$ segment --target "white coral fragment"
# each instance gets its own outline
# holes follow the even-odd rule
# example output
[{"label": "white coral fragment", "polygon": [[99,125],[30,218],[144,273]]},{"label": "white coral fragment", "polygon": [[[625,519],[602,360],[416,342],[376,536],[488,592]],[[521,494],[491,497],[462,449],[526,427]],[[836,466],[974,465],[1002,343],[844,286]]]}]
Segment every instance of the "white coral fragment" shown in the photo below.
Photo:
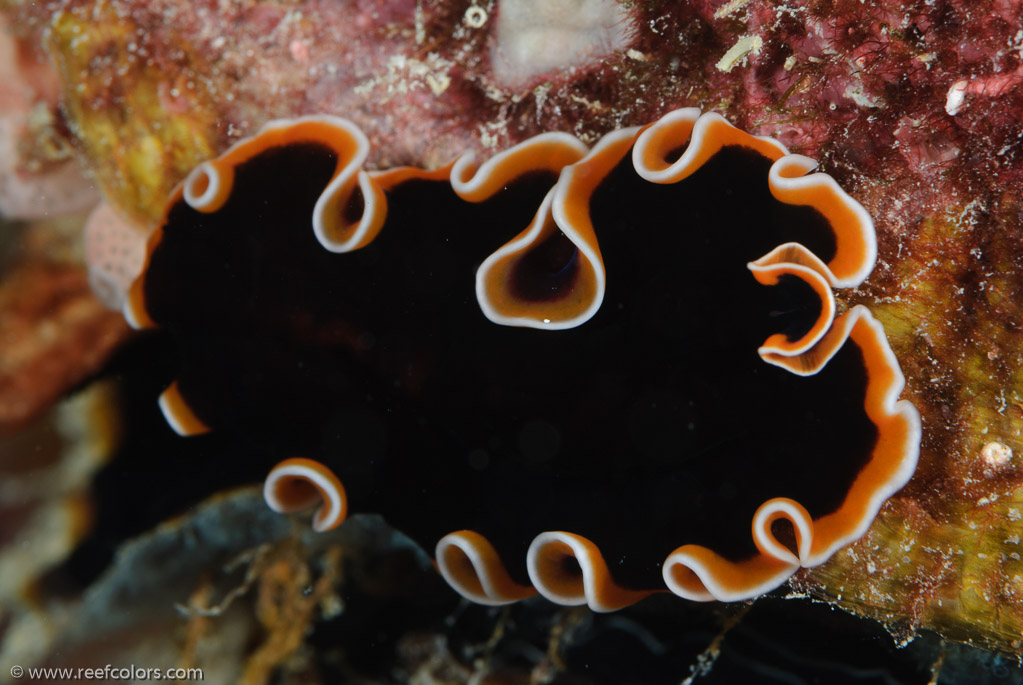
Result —
[{"label": "white coral fragment", "polygon": [[763,41],[761,37],[756,35],[747,35],[740,38],[722,57],[716,64],[716,68],[723,72],[728,73],[738,64],[744,60],[750,54],[756,55],[760,52],[763,46]]},{"label": "white coral fragment", "polygon": [[494,79],[504,88],[526,87],[539,76],[585,65],[613,53],[627,48],[633,34],[630,18],[623,6],[613,0],[502,0],[498,5],[491,59]]}]

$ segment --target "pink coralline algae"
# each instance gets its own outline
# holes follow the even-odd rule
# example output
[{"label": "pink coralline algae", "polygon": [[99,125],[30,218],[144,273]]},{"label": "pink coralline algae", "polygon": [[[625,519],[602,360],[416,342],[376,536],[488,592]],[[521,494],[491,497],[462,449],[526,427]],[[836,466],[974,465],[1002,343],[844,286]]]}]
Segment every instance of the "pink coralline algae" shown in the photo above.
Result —
[{"label": "pink coralline algae", "polygon": [[29,219],[60,215],[87,209],[99,200],[93,186],[83,175],[66,142],[55,129],[59,128],[57,110],[59,87],[56,75],[32,36],[16,36],[11,33],[12,28],[0,14],[0,218]]},{"label": "pink coralline algae", "polygon": [[[368,133],[374,148],[369,164],[384,168],[402,164],[441,166],[467,147],[495,152],[546,130],[565,130],[590,143],[614,128],[647,123],[676,107],[690,105],[719,109],[747,131],[774,135],[794,150],[848,169],[898,179],[929,173],[934,164],[951,171],[949,183],[968,171],[1016,175],[1013,144],[1019,131],[1020,8],[1018,2],[903,2],[879,6],[852,1],[775,3],[762,1],[618,4],[592,1],[577,15],[557,3],[501,2],[307,2],[295,7],[249,2],[233,4],[67,0],[14,7],[20,22],[52,25],[51,41],[65,85],[66,106],[87,159],[102,169],[115,156],[161,141],[175,147],[152,150],[150,161],[176,170],[160,184],[162,197],[192,166],[275,118],[322,112],[343,114]],[[91,125],[97,116],[135,119],[143,114],[155,121],[144,136],[130,127],[113,133],[113,150],[101,146]],[[107,180],[99,174],[108,196],[121,197],[119,182],[153,183],[151,178]],[[192,144],[165,129],[191,125],[198,137]],[[152,85],[153,101],[145,99],[129,85],[136,80]],[[106,28],[88,31],[86,19]],[[154,220],[159,202],[147,210]]]}]

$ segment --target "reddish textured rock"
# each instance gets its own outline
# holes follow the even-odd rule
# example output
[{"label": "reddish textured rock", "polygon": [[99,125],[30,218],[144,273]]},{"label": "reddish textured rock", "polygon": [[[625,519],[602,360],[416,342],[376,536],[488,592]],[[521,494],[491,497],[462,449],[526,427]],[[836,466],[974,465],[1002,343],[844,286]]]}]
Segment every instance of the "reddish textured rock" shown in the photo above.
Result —
[{"label": "reddish textured rock", "polygon": [[119,314],[106,309],[91,293],[86,276],[80,268],[51,264],[29,264],[6,275],[0,290],[0,343],[5,351],[0,364],[0,430],[10,430],[46,409],[60,394],[98,369],[116,345],[126,338],[128,330]]}]

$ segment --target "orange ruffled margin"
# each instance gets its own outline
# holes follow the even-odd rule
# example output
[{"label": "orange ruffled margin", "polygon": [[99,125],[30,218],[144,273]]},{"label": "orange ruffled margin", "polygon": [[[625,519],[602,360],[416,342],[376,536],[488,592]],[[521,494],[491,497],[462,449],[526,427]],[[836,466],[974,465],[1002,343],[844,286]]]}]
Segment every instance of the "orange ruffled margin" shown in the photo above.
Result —
[{"label": "orange ruffled margin", "polygon": [[[822,312],[809,331],[796,342],[772,335],[758,351],[765,361],[800,375],[816,374],[849,339],[861,348],[869,372],[865,409],[880,433],[871,459],[852,484],[839,510],[815,520],[796,501],[777,497],[761,504],[750,527],[759,554],[741,562],[731,562],[703,546],[683,544],[664,560],[663,575],[667,589],[687,599],[733,601],[753,597],[777,587],[801,567],[816,566],[866,531],[883,502],[906,483],[915,469],[921,434],[919,414],[909,402],[898,399],[905,382],[882,328],[865,307],[857,306],[835,321],[835,304],[830,288],[858,286],[870,274],[877,256],[871,217],[809,158],[791,154],[775,140],[742,133],[718,115],[682,108],[645,127],[610,132],[590,151],[574,137],[559,133],[540,135],[497,155],[478,167],[471,152],[435,172],[405,167],[379,173],[361,170],[369,149],[368,139],[353,124],[337,117],[315,116],[274,122],[214,160],[198,166],[172,196],[169,207],[182,199],[199,212],[216,212],[232,193],[234,167],[270,148],[306,141],[328,145],[338,156],[336,172],[315,206],[311,228],[326,250],[345,253],[369,244],[385,224],[387,190],[409,179],[448,179],[459,196],[470,202],[483,202],[517,177],[536,170],[560,172],[559,180],[547,195],[530,226],[487,258],[477,272],[476,292],[481,309],[494,323],[555,330],[583,324],[600,308],[607,278],[589,211],[590,197],[603,178],[631,152],[635,173],[653,183],[677,183],[692,174],[724,146],[737,145],[752,149],[773,162],[768,179],[772,195],[782,203],[813,206],[829,221],[838,249],[827,264],[799,243],[785,243],[748,265],[756,279],[768,286],[786,273],[804,279],[822,299]],[[514,582],[488,539],[472,531],[455,531],[439,540],[435,554],[438,571],[463,597],[482,604],[505,604],[539,593],[560,604],[587,604],[595,611],[613,611],[659,590],[636,591],[616,585],[597,546],[581,536],[562,531],[541,532],[528,549],[527,568],[532,587]],[[265,488],[267,501],[276,511],[291,512],[323,502],[313,522],[317,531],[339,526],[347,511],[342,483],[322,463],[289,458],[270,471]],[[579,250],[580,266],[574,283],[553,303],[522,302],[506,287],[509,273],[522,257],[560,230]],[[185,436],[208,431],[173,385],[161,397],[161,406],[171,426]],[[143,285],[150,258],[162,237],[162,227],[149,240],[145,267],[130,292],[124,315],[136,328],[156,325],[146,311]],[[796,533],[797,549],[792,551],[773,536],[771,523],[787,519]],[[566,571],[565,557],[576,560],[580,573]],[[672,152],[681,149],[682,155],[669,163]]]}]

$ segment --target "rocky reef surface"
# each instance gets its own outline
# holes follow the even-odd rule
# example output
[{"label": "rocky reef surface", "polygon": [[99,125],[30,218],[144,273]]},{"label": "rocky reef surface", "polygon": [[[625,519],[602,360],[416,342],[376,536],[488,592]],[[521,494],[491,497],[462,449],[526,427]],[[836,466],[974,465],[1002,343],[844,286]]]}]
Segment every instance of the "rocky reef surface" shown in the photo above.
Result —
[{"label": "rocky reef surface", "polygon": [[[924,438],[917,475],[885,506],[868,535],[819,568],[803,571],[790,583],[792,591],[880,621],[905,642],[922,630],[1010,655],[1019,655],[1023,638],[1023,467],[1023,329],[1023,5],[1017,0],[901,0],[877,6],[857,0],[604,1],[298,0],[260,1],[4,0],[4,67],[12,73],[0,92],[0,350],[0,422],[7,445],[47,415],[57,397],[91,377],[128,333],[86,290],[87,279],[116,306],[141,259],[141,245],[163,211],[167,196],[191,168],[275,118],[325,112],[352,119],[372,140],[371,167],[442,166],[467,148],[488,155],[543,131],[567,130],[589,144],[613,129],[648,123],[683,105],[719,112],[750,133],[775,136],[795,152],[811,156],[874,216],[879,263],[864,286],[839,296],[841,309],[865,303],[883,324],[908,381],[905,393],[922,414]],[[287,611],[296,643],[330,602],[314,578],[337,580],[325,547],[269,535],[232,546],[233,555],[264,543],[274,548],[246,587],[273,594],[272,573],[307,574],[318,609],[300,599],[255,605],[259,611]],[[91,504],[98,509],[91,546],[73,556],[73,576],[91,579],[110,561],[109,549],[214,492],[187,487],[128,526],[112,526],[111,490],[94,485]],[[38,620],[56,591],[36,579],[27,599],[6,601],[0,623],[6,650],[13,650],[15,628]],[[440,657],[439,632],[401,647],[469,678],[476,667]],[[111,462],[109,480],[144,471],[138,445]],[[284,625],[284,614],[262,614],[256,632]],[[193,647],[208,616],[188,612]],[[78,238],[98,197],[84,250],[67,236]],[[302,649],[263,655],[277,665]],[[72,539],[87,535],[79,517],[74,517]],[[67,505],[63,494],[41,507]]]}]

